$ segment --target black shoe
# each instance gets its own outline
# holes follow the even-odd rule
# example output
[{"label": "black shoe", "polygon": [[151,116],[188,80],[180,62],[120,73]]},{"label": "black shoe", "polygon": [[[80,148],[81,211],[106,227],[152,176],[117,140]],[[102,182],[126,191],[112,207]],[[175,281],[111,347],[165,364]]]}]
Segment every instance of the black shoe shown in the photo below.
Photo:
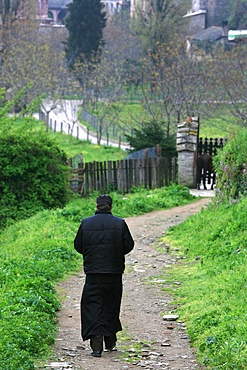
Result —
[{"label": "black shoe", "polygon": [[90,346],[93,352],[90,354],[94,357],[101,357],[101,354],[103,350],[103,336],[101,335],[95,335],[90,338]]}]

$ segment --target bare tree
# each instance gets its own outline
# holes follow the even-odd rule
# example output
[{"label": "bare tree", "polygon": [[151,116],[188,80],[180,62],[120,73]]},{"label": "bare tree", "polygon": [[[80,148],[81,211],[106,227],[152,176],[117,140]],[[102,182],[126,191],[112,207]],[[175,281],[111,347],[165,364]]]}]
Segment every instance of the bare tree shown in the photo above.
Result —
[{"label": "bare tree", "polygon": [[28,87],[22,96],[19,103],[20,109],[25,109],[36,98],[42,96],[45,100],[41,100],[41,106],[47,117],[47,130],[49,121],[49,114],[56,106],[60,99],[75,93],[77,86],[74,76],[69,73],[65,59],[62,43],[65,37],[64,30],[50,27],[42,28],[31,22],[26,22],[22,23],[16,22],[6,34],[6,44],[2,53],[2,58],[0,82],[0,86],[5,87],[8,99],[12,99],[23,87]]},{"label": "bare tree", "polygon": [[74,68],[74,73],[80,75],[83,82],[83,116],[95,129],[97,133],[97,139],[99,145],[103,135],[108,135],[110,129],[113,136],[121,127],[118,121],[119,113],[123,109],[124,99],[124,83],[122,80],[121,66],[116,64],[113,58],[101,57],[101,63],[95,63],[92,61],[81,63]]},{"label": "bare tree", "polygon": [[181,33],[186,22],[182,16],[186,13],[189,8],[189,1],[179,0],[151,0],[149,1],[141,0],[136,1],[135,9],[132,20],[132,29],[142,42],[143,48],[146,52],[156,53],[157,47],[164,42],[168,42],[176,37],[176,34]]},{"label": "bare tree", "polygon": [[[213,91],[213,99],[215,103],[222,106],[227,104],[227,109],[232,116],[236,117],[237,121],[240,125],[247,126],[247,77],[246,73],[247,69],[247,61],[246,63],[247,49],[245,43],[239,42],[232,50],[228,51],[215,52],[214,57],[215,73],[214,80],[215,82]],[[222,112],[225,116],[225,111],[221,109]]]},{"label": "bare tree", "polygon": [[208,63],[206,57],[198,59],[189,57],[186,48],[186,42],[178,39],[176,43],[172,42],[165,44],[161,44],[157,49],[156,53],[151,53],[142,61],[142,82],[139,87],[140,97],[140,102],[152,121],[163,122],[166,126],[165,131],[167,137],[174,133],[177,127],[178,117],[195,114],[201,114],[204,108],[207,97],[207,89],[210,84],[211,76],[207,73]]},{"label": "bare tree", "polygon": [[[117,137],[126,130],[126,123],[121,120],[121,114],[124,108],[131,85],[129,76],[132,70],[132,65],[140,58],[141,50],[138,39],[130,33],[128,19],[121,14],[117,14],[108,20],[107,26],[104,31],[105,44],[103,49],[88,62],[84,58],[84,63],[79,63],[74,66],[74,75],[80,82],[83,87],[83,110],[84,118],[94,127],[97,132],[98,143],[100,144],[103,135],[109,135]],[[132,83],[136,77],[132,74]]]}]

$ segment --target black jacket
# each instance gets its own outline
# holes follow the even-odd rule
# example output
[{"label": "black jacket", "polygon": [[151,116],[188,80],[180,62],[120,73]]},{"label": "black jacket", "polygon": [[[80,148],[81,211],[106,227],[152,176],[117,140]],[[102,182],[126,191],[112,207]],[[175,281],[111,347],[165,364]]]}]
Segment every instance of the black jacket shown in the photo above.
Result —
[{"label": "black jacket", "polygon": [[125,264],[125,254],[129,253],[134,248],[134,242],[127,225],[123,219],[113,216],[111,212],[96,211],[94,216],[83,219],[74,241],[74,246],[78,253],[83,254],[84,266],[84,270],[86,274],[121,274],[124,272]]}]

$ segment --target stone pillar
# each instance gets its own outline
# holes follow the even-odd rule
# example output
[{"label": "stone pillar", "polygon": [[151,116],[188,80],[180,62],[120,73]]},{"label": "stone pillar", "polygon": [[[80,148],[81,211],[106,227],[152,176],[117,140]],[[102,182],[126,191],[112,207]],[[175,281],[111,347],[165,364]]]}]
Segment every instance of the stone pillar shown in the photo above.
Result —
[{"label": "stone pillar", "polygon": [[178,124],[177,139],[178,163],[178,184],[184,185],[190,188],[196,188],[196,168],[197,150],[197,146],[199,131],[199,117],[191,117],[189,116],[182,124]]}]

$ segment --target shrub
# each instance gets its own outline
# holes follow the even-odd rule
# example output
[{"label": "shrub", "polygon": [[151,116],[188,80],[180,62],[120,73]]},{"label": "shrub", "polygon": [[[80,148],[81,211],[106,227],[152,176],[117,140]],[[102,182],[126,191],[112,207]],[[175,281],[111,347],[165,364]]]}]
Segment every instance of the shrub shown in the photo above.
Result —
[{"label": "shrub", "polygon": [[157,122],[153,120],[149,122],[143,122],[140,129],[133,128],[133,135],[125,135],[126,139],[131,147],[133,148],[133,151],[137,151],[146,148],[155,146],[159,144],[163,150],[162,152],[164,156],[177,156],[176,145],[176,139],[175,135],[168,136],[164,128],[164,123]]},{"label": "shrub", "polygon": [[22,129],[0,132],[0,144],[1,148],[0,157],[0,227],[4,227],[12,220],[19,220],[23,218],[29,217],[38,211],[57,207],[63,207],[68,199],[68,175],[69,175],[66,156],[48,136],[45,132],[38,132]]},{"label": "shrub", "polygon": [[247,194],[247,149],[246,145],[247,139],[247,129],[243,130],[238,130],[234,136],[232,136],[225,146],[219,151],[217,155],[214,159],[214,166],[216,170],[217,174],[217,197],[221,200],[231,200],[238,199]]}]

